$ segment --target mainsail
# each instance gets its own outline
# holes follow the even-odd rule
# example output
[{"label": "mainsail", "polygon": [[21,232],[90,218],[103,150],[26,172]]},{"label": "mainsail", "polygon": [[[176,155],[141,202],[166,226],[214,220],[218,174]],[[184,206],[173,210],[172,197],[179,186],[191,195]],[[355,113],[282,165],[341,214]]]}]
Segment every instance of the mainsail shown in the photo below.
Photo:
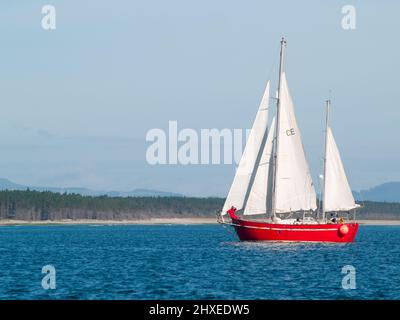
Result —
[{"label": "mainsail", "polygon": [[[270,130],[270,134],[266,137],[267,129],[269,90],[269,83],[268,83],[238,168],[222,212],[223,215],[232,205],[239,210],[244,208],[244,215],[260,214],[272,211],[273,215],[280,213],[315,210],[317,208],[316,201],[316,195],[301,139],[301,134],[297,124],[285,74],[283,70],[283,50],[285,42],[282,38],[281,45],[281,56],[279,72],[280,72],[278,96],[278,109],[276,121],[276,129]],[[272,155],[273,148],[275,153]]]},{"label": "mainsail", "polygon": [[335,211],[348,211],[357,207],[350,187],[346,176],[340,154],[330,127],[328,125],[326,135],[326,158],[324,184],[324,212]]},{"label": "mainsail", "polygon": [[273,160],[273,146],[275,130],[275,118],[274,118],[271,125],[262,153],[260,160],[255,169],[254,179],[249,191],[248,199],[245,206],[244,215],[264,214],[271,210],[272,202],[272,182]]},{"label": "mainsail", "polygon": [[275,176],[275,212],[281,213],[304,210],[316,210],[316,195],[305,154],[301,138],[301,134],[297,124],[294,112],[292,99],[289,92],[285,73],[282,73],[280,96],[280,110],[278,132],[279,143],[276,156],[278,163]]},{"label": "mainsail", "polygon": [[244,150],[232,184],[227,197],[221,214],[224,215],[231,206],[235,206],[239,210],[243,208],[245,203],[247,192],[261,147],[265,136],[267,133],[268,111],[269,101],[269,93],[270,83],[268,82],[265,89],[256,117],[251,130]]}]

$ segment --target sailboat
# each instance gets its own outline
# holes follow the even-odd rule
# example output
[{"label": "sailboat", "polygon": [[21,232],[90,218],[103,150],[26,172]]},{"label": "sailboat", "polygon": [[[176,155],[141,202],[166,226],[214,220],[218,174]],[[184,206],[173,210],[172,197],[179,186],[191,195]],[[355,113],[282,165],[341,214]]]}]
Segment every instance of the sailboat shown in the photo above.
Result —
[{"label": "sailboat", "polygon": [[[276,102],[276,114],[268,128],[268,123],[270,82],[268,81],[250,133],[223,208],[218,217],[218,222],[232,226],[241,241],[263,241],[350,242],[354,240],[359,226],[355,219],[357,205],[353,197],[339,152],[329,122],[330,101],[326,101],[326,117],[324,171],[322,178],[322,189],[321,204],[317,207],[317,198],[296,119],[293,102],[289,91],[284,66],[284,57],[286,42],[283,37],[281,41],[278,86]],[[225,218],[229,213],[229,219]]]}]

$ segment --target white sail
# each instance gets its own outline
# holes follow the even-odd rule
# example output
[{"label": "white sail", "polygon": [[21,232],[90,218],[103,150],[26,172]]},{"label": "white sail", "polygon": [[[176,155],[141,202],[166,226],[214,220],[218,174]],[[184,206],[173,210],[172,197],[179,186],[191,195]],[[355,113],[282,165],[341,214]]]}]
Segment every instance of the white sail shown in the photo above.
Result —
[{"label": "white sail", "polygon": [[236,207],[239,210],[243,208],[252,175],[263,140],[267,130],[270,82],[268,82],[265,89],[257,114],[251,130],[244,150],[232,184],[227,197],[221,214],[225,215],[227,211],[232,206]]},{"label": "white sail", "polygon": [[327,128],[326,164],[324,187],[324,197],[325,201],[324,206],[324,211],[347,211],[357,207],[350,187],[346,176],[341,158],[334,138],[330,127]]},{"label": "white sail", "polygon": [[262,154],[256,168],[253,182],[251,186],[248,199],[245,206],[244,215],[266,214],[271,207],[272,180],[273,160],[273,144],[275,129],[275,118],[274,118],[271,125],[263,150]]},{"label": "white sail", "polygon": [[280,93],[280,106],[279,127],[279,144],[277,152],[277,163],[275,194],[275,212],[280,213],[304,210],[314,210],[317,208],[316,203],[316,195],[305,154],[301,138],[301,134],[297,124],[294,112],[292,100],[289,92],[285,73],[282,73],[282,81]]}]

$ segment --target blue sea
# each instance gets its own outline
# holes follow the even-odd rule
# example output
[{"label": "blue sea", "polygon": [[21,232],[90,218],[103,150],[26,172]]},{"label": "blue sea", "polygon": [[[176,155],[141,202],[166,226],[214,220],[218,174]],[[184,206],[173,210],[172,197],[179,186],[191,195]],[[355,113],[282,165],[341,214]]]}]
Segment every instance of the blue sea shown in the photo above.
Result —
[{"label": "blue sea", "polygon": [[[355,242],[347,244],[261,243],[239,242],[232,229],[216,225],[141,225],[109,226],[105,225],[65,226],[0,226],[0,299],[400,299],[400,226],[360,226]],[[55,289],[43,289],[42,279],[48,275],[41,270],[46,265],[54,266],[55,274],[53,278]],[[349,265],[354,267],[352,282],[355,289],[344,289],[342,283],[347,274],[342,273],[342,268]]]}]

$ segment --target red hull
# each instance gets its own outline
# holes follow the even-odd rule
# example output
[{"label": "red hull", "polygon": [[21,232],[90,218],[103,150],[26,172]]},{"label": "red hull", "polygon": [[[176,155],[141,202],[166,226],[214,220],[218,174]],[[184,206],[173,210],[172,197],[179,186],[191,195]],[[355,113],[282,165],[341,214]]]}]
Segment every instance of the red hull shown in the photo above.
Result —
[{"label": "red hull", "polygon": [[330,224],[299,224],[295,225],[268,223],[237,219],[232,219],[232,223],[241,241],[281,241],[304,242],[352,242],[356,235],[358,228],[358,223]]}]

